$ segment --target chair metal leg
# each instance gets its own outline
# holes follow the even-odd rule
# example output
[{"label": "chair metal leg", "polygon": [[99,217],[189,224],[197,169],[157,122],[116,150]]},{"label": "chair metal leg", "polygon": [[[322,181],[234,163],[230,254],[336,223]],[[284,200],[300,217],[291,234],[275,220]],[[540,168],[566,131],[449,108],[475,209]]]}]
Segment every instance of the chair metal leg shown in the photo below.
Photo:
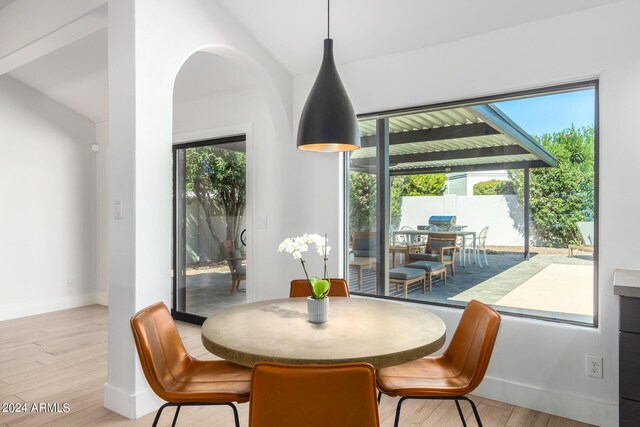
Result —
[{"label": "chair metal leg", "polygon": [[395,418],[394,427],[398,427],[399,423],[400,416],[401,406],[404,401],[404,400],[408,398],[408,396],[406,397],[401,397],[397,405],[396,413]]},{"label": "chair metal leg", "polygon": [[174,405],[170,403],[166,403],[160,407],[156,414],[152,427],[156,427],[162,412],[166,406],[174,406]]},{"label": "chair metal leg", "polygon": [[175,414],[173,419],[172,426],[173,427],[175,427],[177,422],[178,417],[181,407],[181,405],[177,405]]},{"label": "chair metal leg", "polygon": [[231,407],[233,411],[235,424],[236,427],[240,427],[239,417],[237,409],[235,405],[231,402],[217,402],[213,403],[209,402],[184,402],[179,404],[175,403],[168,402],[161,406],[158,411],[154,420],[152,427],[156,427],[160,418],[163,409],[169,406],[176,406],[176,412],[173,419],[172,427],[175,427],[181,407],[184,406],[206,406],[227,405]]},{"label": "chair metal leg", "polygon": [[378,404],[380,404],[382,393],[380,390],[378,393],[377,400]]},{"label": "chair metal leg", "polygon": [[465,400],[469,402],[471,406],[478,425],[478,427],[483,427],[480,417],[475,404],[474,403],[471,399],[465,396],[461,396],[460,398]]},{"label": "chair metal leg", "polygon": [[405,396],[399,399],[397,406],[395,418],[394,427],[398,427],[399,423],[400,413],[402,403],[407,399],[441,400],[454,400],[460,417],[462,421],[464,427],[468,426],[467,425],[464,416],[459,403],[459,400],[464,400],[470,403],[471,406],[478,425],[478,427],[483,427],[479,414],[476,407],[474,403],[471,399],[466,396]]},{"label": "chair metal leg", "polygon": [[454,400],[454,401],[456,405],[458,412],[459,415],[463,425],[463,427],[467,427],[466,421],[463,414],[461,407],[458,400]]},{"label": "chair metal leg", "polygon": [[233,411],[235,424],[236,427],[240,427],[238,412],[236,407],[233,403],[229,402],[230,403],[226,403],[232,408]]}]

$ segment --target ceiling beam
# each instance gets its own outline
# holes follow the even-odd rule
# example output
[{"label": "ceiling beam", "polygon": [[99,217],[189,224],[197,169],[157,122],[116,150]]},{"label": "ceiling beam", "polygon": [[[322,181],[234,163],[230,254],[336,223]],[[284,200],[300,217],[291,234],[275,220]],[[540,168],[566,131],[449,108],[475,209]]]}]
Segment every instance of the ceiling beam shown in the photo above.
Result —
[{"label": "ceiling beam", "polygon": [[[414,130],[410,131],[390,133],[389,138],[390,146],[416,142],[423,142],[483,136],[500,134],[500,132],[489,125],[485,123],[468,124],[426,129]],[[371,136],[361,137],[361,147],[375,147],[376,135]]]},{"label": "ceiling beam", "polygon": [[537,160],[535,161],[507,162],[501,162],[489,164],[452,166],[444,167],[420,168],[390,170],[390,176],[423,174],[444,173],[466,172],[481,171],[505,170],[514,169],[535,168],[550,167],[548,164],[542,161]]},{"label": "ceiling beam", "polygon": [[107,0],[100,0],[34,0],[29,2],[21,1],[15,1],[0,10],[0,76],[36,59],[107,27]]},{"label": "ceiling beam", "polygon": [[[530,154],[527,150],[517,145],[509,146],[485,147],[466,149],[431,152],[399,155],[391,155],[389,159],[390,164],[400,165],[401,164],[418,162],[439,161],[479,158],[500,156]],[[351,159],[351,164],[358,166],[373,166],[376,161],[374,156],[369,158]]]},{"label": "ceiling beam", "polygon": [[518,125],[505,114],[496,106],[492,104],[483,104],[470,107],[477,112],[483,119],[501,132],[510,136],[528,151],[543,161],[549,166],[556,166],[558,162],[556,158],[547,150]]},{"label": "ceiling beam", "polygon": [[[498,162],[489,164],[471,165],[465,165],[441,167],[412,168],[402,169],[390,169],[390,176],[418,175],[423,174],[448,173],[482,171],[506,170],[515,169],[551,167],[547,163],[537,160],[533,161],[507,162]],[[356,172],[373,173],[373,169],[365,166],[351,166],[348,170]]]}]

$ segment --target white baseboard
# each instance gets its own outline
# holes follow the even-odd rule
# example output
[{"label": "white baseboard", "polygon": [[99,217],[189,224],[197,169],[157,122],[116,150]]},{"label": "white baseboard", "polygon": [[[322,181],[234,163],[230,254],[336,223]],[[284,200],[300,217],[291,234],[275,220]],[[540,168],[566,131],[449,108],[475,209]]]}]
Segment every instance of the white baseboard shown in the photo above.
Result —
[{"label": "white baseboard", "polygon": [[45,313],[72,308],[93,304],[97,301],[95,293],[88,293],[49,299],[32,301],[28,303],[8,305],[6,306],[0,305],[0,321]]},{"label": "white baseboard", "polygon": [[489,377],[485,377],[481,385],[473,394],[482,397],[570,419],[598,426],[617,427],[619,422],[618,418],[619,408],[618,403],[595,400],[590,397],[534,387],[526,385]]},{"label": "white baseboard", "polygon": [[108,306],[108,292],[96,292],[95,301],[95,303],[100,305],[107,306]]},{"label": "white baseboard", "polygon": [[152,412],[155,412],[162,404],[166,403],[155,395],[149,387],[135,394],[130,394],[124,390],[114,387],[107,383],[104,383],[104,407],[110,410],[130,419],[137,419]]}]

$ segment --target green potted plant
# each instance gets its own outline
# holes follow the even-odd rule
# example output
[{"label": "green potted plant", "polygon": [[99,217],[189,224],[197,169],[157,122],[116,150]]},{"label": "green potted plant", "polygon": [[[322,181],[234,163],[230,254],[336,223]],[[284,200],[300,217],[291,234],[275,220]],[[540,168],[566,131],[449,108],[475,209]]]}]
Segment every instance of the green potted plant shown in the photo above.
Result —
[{"label": "green potted plant", "polygon": [[[326,235],[323,237],[317,234],[304,234],[303,236],[288,238],[281,243],[277,249],[281,252],[286,252],[291,254],[294,259],[299,259],[303,268],[310,290],[310,296],[307,300],[307,305],[309,317],[309,321],[313,323],[325,323],[328,319],[328,313],[330,282],[328,276],[327,263],[328,257],[331,247],[327,245],[328,241]],[[316,276],[310,276],[306,268],[305,261],[303,257],[303,253],[308,251],[310,245],[315,245],[318,255],[323,256],[324,266],[323,278]]]}]

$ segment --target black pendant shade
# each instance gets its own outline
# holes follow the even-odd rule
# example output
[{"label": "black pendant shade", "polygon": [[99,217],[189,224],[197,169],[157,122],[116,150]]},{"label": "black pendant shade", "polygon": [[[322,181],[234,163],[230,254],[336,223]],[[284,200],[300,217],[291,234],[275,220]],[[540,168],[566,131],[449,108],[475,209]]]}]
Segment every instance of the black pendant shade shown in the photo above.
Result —
[{"label": "black pendant shade", "polygon": [[303,109],[298,129],[297,142],[298,149],[310,151],[330,152],[349,151],[360,148],[360,136],[355,112],[337,71],[333,55],[333,40],[328,38],[324,40],[324,56],[318,75]]}]

